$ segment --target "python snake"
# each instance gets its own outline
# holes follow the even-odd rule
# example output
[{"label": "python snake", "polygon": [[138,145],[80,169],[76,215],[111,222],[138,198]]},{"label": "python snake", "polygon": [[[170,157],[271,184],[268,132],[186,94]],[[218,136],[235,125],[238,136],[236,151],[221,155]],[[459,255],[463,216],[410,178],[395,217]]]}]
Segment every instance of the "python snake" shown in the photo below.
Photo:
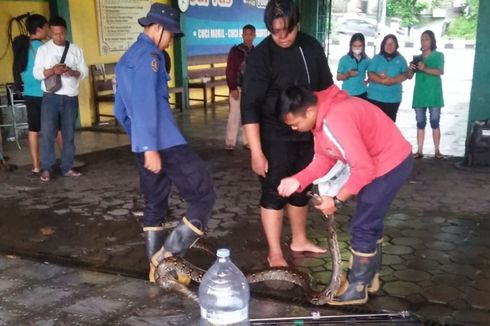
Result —
[{"label": "python snake", "polygon": [[[342,264],[335,226],[334,215],[328,216],[324,215],[324,219],[327,223],[327,234],[329,250],[332,258],[332,271],[329,284],[323,289],[319,291],[314,291],[311,287],[311,277],[307,274],[290,267],[276,267],[260,270],[245,274],[246,279],[250,284],[268,281],[285,281],[296,285],[304,289],[307,300],[312,304],[317,305],[322,305],[327,304],[332,300],[340,285],[342,269]],[[204,274],[206,271],[192,264],[181,257],[173,256],[164,259],[158,266],[156,273],[156,279],[160,287],[178,292],[189,298],[198,302],[197,295],[185,286],[178,282],[175,276],[177,274],[186,275],[194,281],[200,283]],[[206,246],[200,246],[199,241],[192,247],[215,254]]]}]

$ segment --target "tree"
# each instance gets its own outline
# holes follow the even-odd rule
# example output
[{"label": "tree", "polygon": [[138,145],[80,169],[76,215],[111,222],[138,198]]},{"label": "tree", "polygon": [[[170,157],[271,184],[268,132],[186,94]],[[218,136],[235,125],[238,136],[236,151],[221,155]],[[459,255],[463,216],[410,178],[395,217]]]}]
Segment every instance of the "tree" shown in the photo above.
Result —
[{"label": "tree", "polygon": [[429,6],[426,0],[387,0],[386,10],[387,8],[387,16],[392,17],[397,17],[401,19],[401,25],[407,27],[408,27],[408,32],[410,35],[410,30],[415,24],[419,22],[418,17],[423,10]]},{"label": "tree", "polygon": [[478,19],[479,4],[479,0],[468,0],[467,5],[464,10],[464,14],[461,16],[455,19],[450,23],[447,31],[447,35],[452,38],[475,39]]}]

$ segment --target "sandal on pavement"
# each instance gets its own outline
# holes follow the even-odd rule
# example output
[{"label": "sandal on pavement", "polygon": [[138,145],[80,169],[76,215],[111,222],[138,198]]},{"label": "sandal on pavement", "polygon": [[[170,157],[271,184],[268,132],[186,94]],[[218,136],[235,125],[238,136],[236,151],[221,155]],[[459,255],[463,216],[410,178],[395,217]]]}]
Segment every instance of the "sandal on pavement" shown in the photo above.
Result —
[{"label": "sandal on pavement", "polygon": [[71,169],[62,176],[67,177],[80,177],[82,174],[79,172],[74,171],[76,170]]},{"label": "sandal on pavement", "polygon": [[50,176],[50,172],[48,171],[44,171],[41,173],[40,180],[42,182],[49,182],[51,178]]},{"label": "sandal on pavement", "polygon": [[435,153],[435,159],[440,160],[446,159],[445,158],[445,156],[440,153]]},{"label": "sandal on pavement", "polygon": [[421,159],[425,156],[421,153],[418,153],[418,152],[414,154],[413,157],[415,159]]}]

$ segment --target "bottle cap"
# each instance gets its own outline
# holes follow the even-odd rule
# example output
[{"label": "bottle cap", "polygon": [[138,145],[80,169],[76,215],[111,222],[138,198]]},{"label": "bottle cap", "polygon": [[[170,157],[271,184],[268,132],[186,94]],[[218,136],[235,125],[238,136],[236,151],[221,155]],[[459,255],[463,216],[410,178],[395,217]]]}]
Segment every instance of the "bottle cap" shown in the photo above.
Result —
[{"label": "bottle cap", "polygon": [[223,249],[218,249],[217,252],[217,257],[224,258],[225,258],[230,256],[230,253],[229,249],[221,248]]}]

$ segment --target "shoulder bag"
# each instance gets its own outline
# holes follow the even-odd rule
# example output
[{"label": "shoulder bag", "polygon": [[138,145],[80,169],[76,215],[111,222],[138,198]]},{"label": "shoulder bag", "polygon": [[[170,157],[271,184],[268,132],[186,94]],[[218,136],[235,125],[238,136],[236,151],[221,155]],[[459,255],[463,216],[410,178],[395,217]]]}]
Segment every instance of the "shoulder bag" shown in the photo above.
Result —
[{"label": "shoulder bag", "polygon": [[[46,91],[50,93],[54,93],[59,90],[62,86],[61,75],[56,74],[48,77],[44,80]],[[70,44],[69,41],[66,41],[65,46],[65,48],[60,61],[60,64],[63,64],[66,58],[67,53]]]}]

